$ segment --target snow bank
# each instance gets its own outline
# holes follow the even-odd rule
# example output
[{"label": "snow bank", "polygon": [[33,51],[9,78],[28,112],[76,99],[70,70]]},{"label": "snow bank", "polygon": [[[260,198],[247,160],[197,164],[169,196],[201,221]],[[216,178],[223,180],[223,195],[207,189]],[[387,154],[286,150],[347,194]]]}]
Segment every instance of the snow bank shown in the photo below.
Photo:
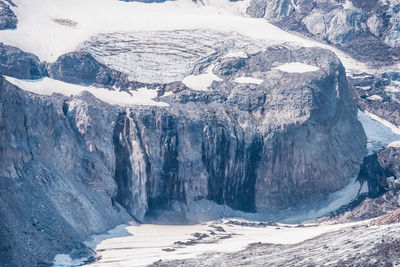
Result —
[{"label": "snow bank", "polygon": [[131,90],[131,95],[126,92],[120,91],[114,91],[104,88],[99,88],[91,86],[85,86],[68,83],[48,78],[47,77],[40,80],[22,80],[10,77],[5,77],[9,82],[26,91],[43,95],[50,95],[54,93],[59,93],[68,96],[73,96],[80,95],[83,91],[87,91],[99,99],[107,103],[114,105],[126,106],[139,105],[170,106],[166,103],[162,102],[158,102],[152,99],[157,98],[157,94],[156,90],[149,90],[146,88],[141,88],[136,91]]},{"label": "snow bank", "polygon": [[235,77],[235,82],[245,84],[255,84],[259,85],[263,83],[264,80],[260,79],[258,79],[251,77],[237,77],[236,79]]},{"label": "snow bank", "polygon": [[313,66],[298,62],[292,62],[294,63],[289,63],[281,65],[272,69],[275,69],[286,72],[291,73],[300,73],[313,72],[319,70],[319,67]]}]

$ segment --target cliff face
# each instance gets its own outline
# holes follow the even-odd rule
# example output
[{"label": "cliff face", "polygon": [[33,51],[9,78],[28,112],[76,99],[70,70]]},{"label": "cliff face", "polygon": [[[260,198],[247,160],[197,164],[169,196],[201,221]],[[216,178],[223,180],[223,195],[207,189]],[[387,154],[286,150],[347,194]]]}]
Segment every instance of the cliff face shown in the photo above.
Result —
[{"label": "cliff face", "polygon": [[[203,73],[210,67],[219,78],[205,92],[185,88],[163,95],[168,87],[160,87],[158,100],[168,103],[169,107],[148,106],[122,107],[109,105],[98,100],[88,93],[72,98],[59,95],[40,96],[25,92],[2,79],[0,89],[0,176],[1,228],[1,260],[16,265],[50,263],[55,254],[65,251],[76,251],[75,256],[84,250],[82,243],[90,234],[101,232],[130,219],[145,220],[148,215],[157,210],[172,210],[184,214],[194,201],[205,199],[239,210],[250,212],[285,208],[310,197],[333,192],[341,188],[357,175],[365,150],[365,135],[357,118],[355,104],[349,95],[343,66],[331,52],[314,48],[300,49],[280,47],[271,47],[263,52],[253,54],[246,58],[229,57],[198,66],[198,72]],[[282,65],[295,62],[311,65],[316,69],[304,73],[278,70]],[[24,258],[18,257],[21,253],[28,256]],[[247,76],[247,82],[239,81]]]},{"label": "cliff face", "polygon": [[[129,216],[111,200],[116,188],[112,178],[114,170],[109,164],[108,157],[114,158],[112,151],[92,150],[90,142],[86,143],[80,132],[80,125],[84,124],[86,119],[96,119],[96,115],[85,117],[79,117],[83,112],[78,112],[76,118],[68,116],[68,108],[60,97],[46,98],[28,94],[8,83],[2,78],[0,84],[0,193],[0,261],[7,266],[34,266],[44,264],[51,264],[55,254],[65,251],[84,252],[86,247],[81,243],[91,234],[103,232],[117,224],[129,220]],[[108,136],[106,130],[99,125],[112,124],[113,117],[102,116],[96,128],[105,135],[91,137],[94,143],[99,136],[102,143]],[[111,108],[100,104],[96,107],[99,114],[107,113],[102,110]]]}]

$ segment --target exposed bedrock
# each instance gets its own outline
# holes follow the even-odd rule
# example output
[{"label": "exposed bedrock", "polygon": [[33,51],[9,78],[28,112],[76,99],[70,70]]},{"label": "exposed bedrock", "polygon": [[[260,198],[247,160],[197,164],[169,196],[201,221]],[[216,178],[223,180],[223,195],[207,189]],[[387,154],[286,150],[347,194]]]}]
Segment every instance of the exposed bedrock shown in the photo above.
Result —
[{"label": "exposed bedrock", "polygon": [[[70,251],[74,257],[79,257],[81,252],[90,252],[82,242],[92,234],[103,232],[130,219],[124,210],[116,203],[111,203],[116,187],[113,179],[114,167],[107,164],[115,159],[111,150],[92,146],[97,137],[101,139],[100,145],[106,146],[108,136],[112,147],[111,137],[112,131],[107,133],[108,128],[103,125],[111,125],[115,118],[106,116],[110,107],[97,102],[93,98],[85,99],[97,104],[97,109],[92,108],[93,114],[86,116],[84,104],[81,108],[78,99],[67,104],[64,103],[62,97],[42,97],[26,93],[0,78],[0,255],[0,262],[6,266],[45,266],[51,264],[55,254]],[[89,122],[98,132],[85,133],[91,140],[87,142],[81,137],[84,129]]]},{"label": "exposed bedrock", "polygon": [[116,89],[117,88],[123,88],[124,90],[133,89],[142,86],[142,84],[129,81],[127,75],[115,70],[111,69],[100,63],[89,53],[81,51],[73,52],[60,56],[57,61],[48,65],[48,71],[51,78],[71,83],[86,85],[92,85],[103,86]]},{"label": "exposed bedrock", "polygon": [[[125,195],[122,205],[130,210],[132,215],[141,219],[147,210],[168,208],[185,210],[185,203],[200,199],[207,199],[244,211],[274,210],[287,207],[308,197],[331,193],[341,188],[357,175],[364,154],[366,137],[356,117],[356,107],[347,90],[347,84],[343,67],[333,54],[319,49],[290,50],[283,48],[272,48],[264,52],[253,55],[247,59],[241,58],[227,59],[213,69],[224,81],[214,82],[208,92],[185,90],[162,99],[170,104],[169,108],[144,107],[127,110],[121,113],[114,136],[114,144],[122,161],[131,162],[116,173],[117,182],[129,186],[131,190],[123,190],[120,195]],[[304,73],[288,73],[272,69],[278,65],[295,61],[320,66],[320,71]],[[264,80],[261,85],[236,83],[235,78],[243,76],[253,77]]]},{"label": "exposed bedrock", "polygon": [[367,111],[380,117],[388,121],[397,126],[400,126],[400,92],[398,88],[400,84],[400,72],[385,72],[380,74],[374,75],[364,73],[362,74],[355,74],[348,77],[350,91],[357,103],[360,109]]},{"label": "exposed bedrock", "polygon": [[[156,210],[171,210],[185,214],[194,200],[207,199],[234,209],[250,212],[285,208],[308,198],[330,193],[342,188],[358,174],[365,150],[366,137],[358,120],[356,106],[349,94],[344,68],[335,55],[328,51],[315,48],[290,49],[283,47],[269,47],[266,51],[250,55],[246,58],[227,58],[197,66],[198,73],[205,72],[212,63],[214,72],[222,81],[214,81],[207,91],[198,91],[182,88],[175,93],[162,96],[158,100],[168,103],[170,107],[140,106],[126,108],[105,104],[88,93],[72,98],[58,95],[40,96],[24,92],[2,79],[0,85],[0,218],[1,260],[16,265],[38,265],[42,262],[49,263],[55,254],[70,251],[81,251],[86,247],[81,243],[92,234],[102,232],[133,217],[141,221]],[[275,67],[294,62],[317,66],[319,70],[302,73],[280,71]],[[250,82],[237,82],[240,77],[251,77]]]},{"label": "exposed bedrock", "polygon": [[37,79],[41,78],[46,75],[46,71],[44,65],[42,65],[38,57],[32,54],[24,52],[18,48],[6,45],[0,42],[0,74],[14,77],[22,79]]},{"label": "exposed bedrock", "polygon": [[11,7],[9,6],[14,4],[10,1],[0,1],[0,30],[13,29],[15,29],[17,26],[18,20],[14,13],[10,8]]},{"label": "exposed bedrock", "polygon": [[400,42],[399,26],[400,8],[398,1],[394,0],[387,1],[333,0],[275,0],[271,1],[265,0],[252,0],[246,12],[251,16],[258,18],[264,18],[287,30],[296,31],[306,35],[311,36],[337,46],[345,51],[357,59],[375,64],[391,64],[397,62],[400,56],[398,49]]},{"label": "exposed bedrock", "polygon": [[[358,196],[350,203],[333,212],[329,218],[341,222],[347,222],[363,220],[374,218],[394,211],[400,209],[400,178],[400,173],[399,169],[400,163],[400,149],[397,147],[389,147],[365,157],[358,176],[358,182],[365,183],[362,188],[368,189],[368,193],[366,190],[360,190]],[[324,221],[328,217],[324,217],[318,220]]]}]

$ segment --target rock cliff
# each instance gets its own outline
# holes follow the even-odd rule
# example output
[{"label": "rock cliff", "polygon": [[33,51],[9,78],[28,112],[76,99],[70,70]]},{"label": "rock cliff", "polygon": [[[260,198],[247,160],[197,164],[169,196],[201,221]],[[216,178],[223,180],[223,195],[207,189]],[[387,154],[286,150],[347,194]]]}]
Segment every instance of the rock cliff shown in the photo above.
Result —
[{"label": "rock cliff", "polygon": [[[41,96],[25,92],[2,79],[0,89],[0,120],[1,218],[1,260],[12,265],[32,265],[49,264],[56,253],[73,250],[72,256],[79,257],[82,252],[90,253],[82,242],[92,234],[101,232],[133,218],[142,221],[158,210],[171,210],[184,215],[194,201],[205,199],[245,212],[270,211],[288,207],[310,197],[331,193],[345,186],[358,172],[364,155],[366,138],[357,116],[356,107],[348,91],[344,68],[334,54],[325,50],[314,48],[269,47],[264,51],[250,55],[246,58],[230,57],[198,66],[198,74],[204,73],[210,66],[219,79],[213,82],[206,91],[197,91],[183,87],[174,93],[166,94],[165,86],[160,87],[158,100],[168,103],[169,107],[147,106],[123,107],[109,105],[98,100],[87,92],[78,97],[68,97],[59,95]],[[315,70],[302,73],[279,70],[282,65],[297,62],[314,66]],[[60,70],[71,65],[60,61]],[[27,257],[17,257],[23,252]]]}]

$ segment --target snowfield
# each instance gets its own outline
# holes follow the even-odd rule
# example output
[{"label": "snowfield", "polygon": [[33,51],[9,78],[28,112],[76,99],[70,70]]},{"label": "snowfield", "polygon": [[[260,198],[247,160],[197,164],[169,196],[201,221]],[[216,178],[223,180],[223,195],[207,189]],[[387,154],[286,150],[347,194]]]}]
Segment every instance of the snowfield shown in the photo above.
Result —
[{"label": "snowfield", "polygon": [[[41,60],[52,62],[56,60],[58,56],[76,50],[78,46],[91,37],[102,33],[144,31],[164,31],[196,29],[207,29],[225,32],[236,32],[253,38],[269,40],[280,42],[293,42],[303,45],[312,46],[316,43],[288,33],[263,20],[243,17],[211,0],[215,6],[200,6],[189,0],[168,1],[163,3],[153,3],[153,4],[112,0],[87,0],[83,2],[79,0],[51,0],[31,1],[15,0],[17,7],[13,9],[19,19],[17,30],[8,30],[0,32],[0,40],[7,44],[19,47],[23,50],[36,54]],[[56,23],[55,19],[62,19],[72,21],[77,26],[71,27]]]},{"label": "snowfield", "polygon": [[[172,260],[193,258],[209,252],[234,252],[245,249],[249,244],[260,243],[281,244],[285,245],[296,244],[323,234],[345,228],[351,227],[360,223],[328,225],[307,225],[303,226],[278,224],[269,226],[264,223],[236,220],[228,220],[224,219],[195,225],[158,225],[150,224],[127,226],[120,226],[110,232],[107,239],[103,240],[96,248],[97,254],[101,257],[99,261],[87,266],[143,266],[161,260]],[[57,255],[54,265],[58,267],[80,262],[79,260],[69,261],[69,255]],[[107,235],[92,237],[97,241],[104,239]]]},{"label": "snowfield", "polygon": [[167,31],[205,29],[227,33],[234,32],[250,38],[258,39],[277,44],[290,43],[305,47],[317,46],[331,50],[336,53],[348,70],[376,72],[365,64],[357,61],[337,49],[321,43],[286,32],[262,19],[246,17],[245,10],[250,0],[234,2],[226,0],[212,0],[202,1],[204,5],[195,4],[190,0],[167,1],[162,3],[152,3],[128,2],[113,0],[87,0],[83,1],[77,0],[51,0],[31,1],[15,0],[17,7],[12,7],[19,20],[17,30],[5,30],[0,32],[0,39],[3,43],[18,47],[23,50],[35,54],[43,61],[54,62],[60,55],[77,50],[79,46],[92,37],[104,33],[150,31]]},{"label": "snowfield", "polygon": [[131,90],[131,95],[123,91],[115,91],[104,88],[99,88],[91,86],[85,86],[68,83],[46,77],[40,80],[22,80],[10,77],[5,77],[6,80],[24,90],[34,93],[44,95],[50,95],[57,93],[67,96],[76,96],[85,91],[89,92],[97,98],[112,105],[128,106],[139,105],[170,106],[166,103],[153,100],[157,97],[157,90],[150,90],[146,88],[140,88],[136,90]]}]

